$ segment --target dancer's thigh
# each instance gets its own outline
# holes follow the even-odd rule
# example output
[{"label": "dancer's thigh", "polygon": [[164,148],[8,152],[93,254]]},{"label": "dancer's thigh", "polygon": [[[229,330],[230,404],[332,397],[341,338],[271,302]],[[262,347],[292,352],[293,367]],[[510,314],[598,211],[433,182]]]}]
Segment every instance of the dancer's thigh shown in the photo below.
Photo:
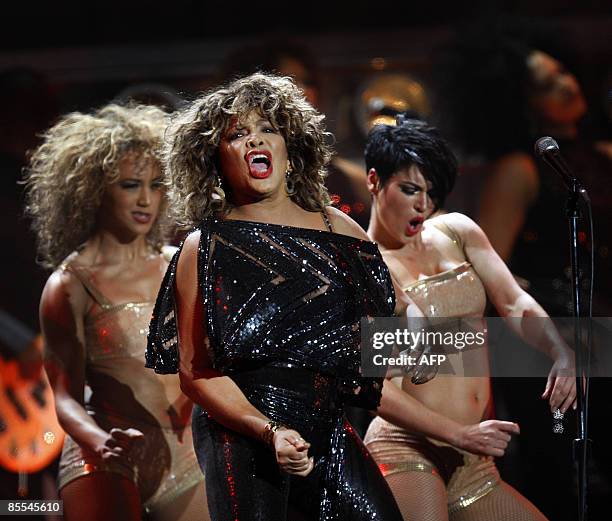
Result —
[{"label": "dancer's thigh", "polygon": [[152,512],[146,517],[146,521],[210,521],[208,510],[205,483],[202,481],[185,491],[178,497]]},{"label": "dancer's thigh", "polygon": [[429,472],[408,471],[394,473],[386,476],[386,481],[391,489],[402,514],[404,521],[448,521],[447,493],[445,485],[440,477]]},{"label": "dancer's thigh", "polygon": [[106,521],[110,519],[117,521],[141,521],[141,505],[139,493],[135,484],[127,478],[119,474],[111,472],[93,472],[93,473],[80,477],[66,484],[60,491],[60,496],[63,501],[64,511],[64,520],[69,521]]},{"label": "dancer's thigh", "polygon": [[546,517],[527,499],[523,496],[515,489],[508,484],[502,481],[489,493],[471,505],[451,515],[450,521],[474,521],[485,520],[508,521],[546,521]]}]

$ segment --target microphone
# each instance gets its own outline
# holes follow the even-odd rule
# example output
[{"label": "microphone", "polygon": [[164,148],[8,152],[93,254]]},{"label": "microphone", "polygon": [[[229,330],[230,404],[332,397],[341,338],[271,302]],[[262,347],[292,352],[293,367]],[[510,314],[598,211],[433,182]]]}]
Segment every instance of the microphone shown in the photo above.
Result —
[{"label": "microphone", "polygon": [[584,197],[587,197],[586,191],[569,167],[561,154],[558,143],[551,136],[546,136],[538,139],[535,144],[534,148],[535,154],[548,164],[562,179],[568,190],[572,191],[576,190],[581,193]]}]

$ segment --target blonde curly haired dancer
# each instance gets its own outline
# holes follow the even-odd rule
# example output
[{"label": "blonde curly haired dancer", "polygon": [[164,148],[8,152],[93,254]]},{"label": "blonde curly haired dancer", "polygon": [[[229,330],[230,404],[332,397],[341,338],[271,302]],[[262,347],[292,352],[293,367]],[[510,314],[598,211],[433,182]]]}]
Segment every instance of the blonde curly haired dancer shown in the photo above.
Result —
[{"label": "blonde curly haired dancer", "polygon": [[155,296],[168,262],[162,250],[166,201],[159,152],[167,121],[166,114],[158,108],[140,105],[108,105],[90,114],[69,113],[43,135],[44,141],[33,153],[24,177],[27,191],[26,213],[31,217],[38,240],[39,263],[53,270],[42,293],[40,316],[46,346],[49,376],[55,395],[57,415],[67,435],[60,463],[59,486],[66,520],[208,519],[203,483],[192,448],[190,421],[191,403],[182,395],[177,379],[156,375],[144,368],[146,334]]}]

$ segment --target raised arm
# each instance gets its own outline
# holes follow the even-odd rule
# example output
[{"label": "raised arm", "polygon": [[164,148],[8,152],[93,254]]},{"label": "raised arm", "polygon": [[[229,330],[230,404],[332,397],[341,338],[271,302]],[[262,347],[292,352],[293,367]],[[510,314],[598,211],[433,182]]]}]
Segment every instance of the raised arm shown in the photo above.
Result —
[{"label": "raised arm", "polygon": [[83,332],[83,319],[88,299],[82,286],[68,271],[56,271],[49,279],[42,294],[40,308],[40,321],[45,342],[46,356],[46,368],[54,394],[56,411],[61,426],[85,452],[91,452],[105,460],[112,460],[118,458],[126,451],[130,450],[134,442],[142,438],[142,433],[134,429],[112,429],[110,433],[100,428],[84,407],[85,370],[85,350]]},{"label": "raised arm", "polygon": [[[520,288],[506,265],[493,248],[482,229],[468,217],[457,213],[446,216],[447,222],[459,233],[462,238],[466,255],[481,279],[489,298],[501,317],[527,320],[507,320],[508,325],[529,344],[551,357],[554,362],[542,397],[549,399],[551,410],[558,408],[564,412],[575,403],[576,390],[575,386],[573,353],[569,349],[550,320],[547,313],[530,295]],[[537,316],[542,320],[528,320]]]},{"label": "raised arm", "polygon": [[[180,361],[179,372],[181,388],[190,399],[201,406],[218,422],[227,428],[258,440],[262,440],[266,425],[270,420],[250,403],[240,389],[230,377],[223,375],[212,367],[212,362],[208,354],[208,339],[205,329],[205,314],[198,278],[198,247],[200,239],[200,231],[195,231],[187,237],[178,260],[175,289]],[[274,434],[272,442],[274,446],[278,463],[286,472],[303,476],[307,475],[313,468],[313,461],[308,455],[309,444],[293,429],[279,429]]]}]

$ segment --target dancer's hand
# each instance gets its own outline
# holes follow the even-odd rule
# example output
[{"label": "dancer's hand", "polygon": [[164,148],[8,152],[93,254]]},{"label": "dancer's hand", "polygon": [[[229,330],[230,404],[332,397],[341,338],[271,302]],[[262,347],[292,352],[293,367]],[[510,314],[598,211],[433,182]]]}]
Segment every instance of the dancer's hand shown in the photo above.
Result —
[{"label": "dancer's hand", "polygon": [[277,461],[282,470],[290,474],[301,476],[307,476],[312,470],[314,466],[314,462],[313,458],[308,456],[308,451],[310,444],[303,439],[297,431],[290,429],[279,429],[274,433],[273,444]]},{"label": "dancer's hand", "polygon": [[519,434],[520,430],[518,424],[512,422],[497,420],[487,420],[478,424],[462,426],[459,432],[459,438],[455,446],[472,453],[489,456],[499,457],[503,456],[510,440],[512,434]]},{"label": "dancer's hand", "polygon": [[121,459],[130,459],[134,450],[144,439],[144,434],[139,430],[132,428],[125,429],[113,428],[105,440],[103,444],[96,449],[97,455],[106,461]]},{"label": "dancer's hand", "polygon": [[564,413],[571,407],[576,408],[576,388],[575,367],[573,358],[571,353],[564,354],[556,358],[554,363],[549,373],[545,390],[541,398],[548,399],[549,401],[551,412],[557,409]]}]

